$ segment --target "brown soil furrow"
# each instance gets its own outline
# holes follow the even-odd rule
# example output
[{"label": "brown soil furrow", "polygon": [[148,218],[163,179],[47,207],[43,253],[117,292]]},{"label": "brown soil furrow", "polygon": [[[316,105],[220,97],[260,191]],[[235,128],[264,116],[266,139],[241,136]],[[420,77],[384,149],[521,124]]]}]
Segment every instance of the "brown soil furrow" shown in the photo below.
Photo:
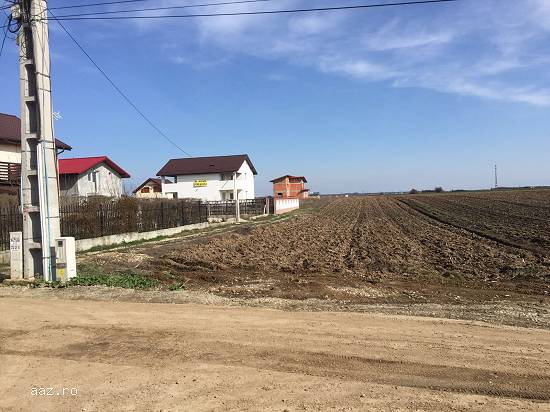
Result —
[{"label": "brown soil furrow", "polygon": [[415,202],[407,202],[401,199],[396,199],[404,205],[413,209],[427,217],[435,220],[439,222],[453,227],[471,232],[481,237],[498,243],[504,246],[531,251],[537,254],[544,254],[547,250],[525,243],[521,244],[502,237],[496,236],[493,234],[482,231],[475,228],[470,225],[464,224],[458,224],[450,219],[445,219],[439,214],[428,210]]},{"label": "brown soil furrow", "polygon": [[[498,213],[486,214],[489,223],[467,216],[456,199],[462,199],[458,194],[399,197],[373,196],[331,199],[318,208],[310,206],[306,213],[298,213],[285,221],[206,235],[189,241],[172,242],[163,249],[161,244],[148,251],[146,246],[99,254],[83,260],[111,267],[127,267],[130,262],[139,262],[139,270],[155,277],[165,284],[184,284],[186,288],[237,298],[272,297],[296,299],[316,298],[341,300],[357,303],[376,302],[455,301],[463,296],[476,300],[497,298],[502,294],[510,298],[518,294],[533,294],[538,300],[550,294],[550,288],[545,280],[550,276],[550,256],[544,248],[533,246],[539,229],[530,221],[524,221],[526,229],[495,234],[489,230]],[[509,217],[517,226],[517,213]],[[526,244],[519,244],[517,239],[524,239]]]}]

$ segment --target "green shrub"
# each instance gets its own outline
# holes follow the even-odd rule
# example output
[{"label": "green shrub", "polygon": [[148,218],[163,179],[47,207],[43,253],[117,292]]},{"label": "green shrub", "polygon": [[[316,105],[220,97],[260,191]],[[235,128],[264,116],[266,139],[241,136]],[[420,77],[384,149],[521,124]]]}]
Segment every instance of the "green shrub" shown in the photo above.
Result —
[{"label": "green shrub", "polygon": [[117,287],[133,289],[146,289],[156,287],[160,284],[157,279],[153,279],[132,271],[119,271],[108,273],[97,267],[85,267],[78,270],[78,276],[72,279],[68,283],[68,285],[73,286],[78,285],[82,286],[103,285],[111,287]]}]

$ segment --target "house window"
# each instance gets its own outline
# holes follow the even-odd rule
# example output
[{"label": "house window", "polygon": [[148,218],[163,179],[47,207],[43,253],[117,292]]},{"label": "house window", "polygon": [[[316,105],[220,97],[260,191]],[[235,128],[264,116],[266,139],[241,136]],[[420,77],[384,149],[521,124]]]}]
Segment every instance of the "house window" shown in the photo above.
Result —
[{"label": "house window", "polygon": [[233,175],[229,173],[224,173],[226,174],[221,174],[220,180],[221,179],[222,181],[226,181],[233,180]]},{"label": "house window", "polygon": [[156,193],[161,193],[162,191],[160,186],[155,186],[153,190]]},{"label": "house window", "polygon": [[88,180],[91,184],[92,182],[92,191],[93,193],[97,193],[98,192],[99,180],[99,173],[98,171],[88,172]]},{"label": "house window", "polygon": [[278,192],[277,195],[278,198],[282,198],[283,197],[283,193],[282,192]]},{"label": "house window", "polygon": [[141,192],[144,193],[150,193],[150,189],[149,187],[145,187],[143,188],[142,188]]}]

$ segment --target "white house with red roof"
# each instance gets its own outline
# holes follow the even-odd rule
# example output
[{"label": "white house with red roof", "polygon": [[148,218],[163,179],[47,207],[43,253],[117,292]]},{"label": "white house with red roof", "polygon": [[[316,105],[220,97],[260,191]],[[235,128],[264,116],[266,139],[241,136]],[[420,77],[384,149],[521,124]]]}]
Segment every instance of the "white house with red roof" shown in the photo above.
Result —
[{"label": "white house with red roof", "polygon": [[100,156],[96,157],[91,157],[62,159],[58,160],[60,196],[76,196],[80,197],[95,196],[120,197],[123,193],[122,179],[131,177],[128,173],[106,156]]}]

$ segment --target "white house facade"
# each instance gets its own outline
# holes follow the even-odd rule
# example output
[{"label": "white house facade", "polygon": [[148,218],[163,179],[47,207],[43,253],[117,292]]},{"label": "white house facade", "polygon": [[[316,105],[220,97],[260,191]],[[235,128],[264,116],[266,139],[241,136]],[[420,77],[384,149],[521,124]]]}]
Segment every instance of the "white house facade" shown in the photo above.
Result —
[{"label": "white house facade", "polygon": [[157,174],[163,179],[169,177],[173,178],[173,183],[162,182],[162,192],[164,197],[179,198],[191,198],[209,201],[234,200],[237,195],[239,200],[254,199],[255,195],[254,180],[257,173],[248,155],[234,155],[232,156],[221,156],[181,159],[171,159]]},{"label": "white house facade", "polygon": [[105,156],[99,157],[85,158],[63,159],[59,160],[59,171],[60,193],[63,196],[75,196],[82,197],[95,196],[118,197],[122,196],[123,190],[122,179],[131,177],[125,171]]}]

